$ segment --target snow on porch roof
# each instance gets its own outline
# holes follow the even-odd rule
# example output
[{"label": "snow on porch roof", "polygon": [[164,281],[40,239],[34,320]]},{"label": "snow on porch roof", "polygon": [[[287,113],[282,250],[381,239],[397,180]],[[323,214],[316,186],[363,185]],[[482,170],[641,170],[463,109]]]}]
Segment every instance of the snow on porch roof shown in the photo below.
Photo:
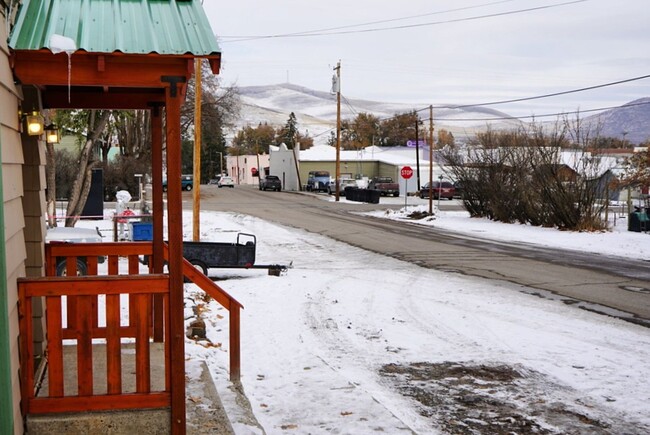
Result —
[{"label": "snow on porch roof", "polygon": [[220,49],[199,0],[23,0],[15,25],[12,30],[9,45],[13,50],[38,50],[50,47],[49,42],[52,35],[62,35],[74,41],[78,50],[94,53],[108,53],[178,55],[207,56],[212,57],[220,55]]}]

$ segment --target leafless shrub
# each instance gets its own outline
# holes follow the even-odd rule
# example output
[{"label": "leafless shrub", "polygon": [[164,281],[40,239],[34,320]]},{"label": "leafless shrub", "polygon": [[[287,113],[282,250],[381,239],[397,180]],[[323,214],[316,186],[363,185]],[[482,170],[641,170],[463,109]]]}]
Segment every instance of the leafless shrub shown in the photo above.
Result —
[{"label": "leafless shrub", "polygon": [[591,181],[602,173],[598,160],[583,148],[574,146],[572,138],[581,137],[585,145],[590,140],[579,132],[580,123],[559,122],[551,129],[535,124],[512,131],[487,131],[478,135],[475,142],[464,149],[449,146],[443,153],[453,177],[462,185],[464,205],[471,215],[509,223],[521,223],[570,230],[600,230],[606,225],[601,219],[603,205],[599,202],[597,184]]}]

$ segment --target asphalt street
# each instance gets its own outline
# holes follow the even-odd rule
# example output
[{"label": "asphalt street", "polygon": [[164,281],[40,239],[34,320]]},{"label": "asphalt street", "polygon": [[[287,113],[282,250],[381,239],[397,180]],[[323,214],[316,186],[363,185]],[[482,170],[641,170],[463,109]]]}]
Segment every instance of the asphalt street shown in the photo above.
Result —
[{"label": "asphalt street", "polygon": [[[546,248],[469,236],[429,227],[363,216],[359,212],[390,208],[399,208],[405,204],[393,201],[389,204],[366,204],[329,201],[323,194],[259,191],[256,187],[238,185],[233,189],[219,189],[215,186],[201,186],[201,209],[246,214],[291,227],[300,228],[344,242],[354,246],[430,268],[485,279],[506,281],[521,291],[544,297],[554,298],[577,307],[620,317],[633,322],[650,326],[650,262]],[[442,201],[441,210],[462,208],[457,201]],[[192,208],[192,193],[184,195],[184,208]]]}]

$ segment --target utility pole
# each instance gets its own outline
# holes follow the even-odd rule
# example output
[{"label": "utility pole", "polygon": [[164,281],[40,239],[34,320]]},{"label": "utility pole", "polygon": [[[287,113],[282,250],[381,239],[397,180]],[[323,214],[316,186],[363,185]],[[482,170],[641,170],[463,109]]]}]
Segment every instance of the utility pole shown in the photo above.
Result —
[{"label": "utility pole", "polygon": [[257,166],[257,170],[258,186],[260,185],[261,181],[261,172],[259,156],[260,155],[259,144],[259,140],[256,139],[256,152]]},{"label": "utility pole", "polygon": [[415,111],[416,116],[415,125],[415,129],[416,151],[416,158],[417,180],[417,191],[421,190],[420,173],[419,148],[419,126],[420,122],[419,115]]},{"label": "utility pole", "polygon": [[429,215],[433,214],[432,204],[433,202],[432,198],[433,192],[433,149],[434,143],[433,112],[432,105],[430,105],[429,110],[429,119],[430,123],[429,128],[429,163],[430,161],[429,170]]},{"label": "utility pole", "polygon": [[195,58],[195,102],[194,125],[194,147],[193,170],[193,181],[192,185],[193,189],[193,241],[200,241],[200,192],[201,146],[201,72],[202,60],[199,58]]},{"label": "utility pole", "polygon": [[335,186],[336,186],[335,193],[335,201],[339,202],[340,198],[340,157],[341,135],[341,110],[340,106],[341,98],[340,72],[341,68],[341,64],[340,60],[339,60],[335,69],[336,71],[336,82],[337,104],[337,118],[336,151],[336,155]]}]

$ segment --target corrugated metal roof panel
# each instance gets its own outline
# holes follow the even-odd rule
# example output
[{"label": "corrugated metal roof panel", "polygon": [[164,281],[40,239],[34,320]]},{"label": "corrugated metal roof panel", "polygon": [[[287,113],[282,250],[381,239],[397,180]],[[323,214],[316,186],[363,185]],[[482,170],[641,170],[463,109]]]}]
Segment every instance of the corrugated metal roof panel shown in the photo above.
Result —
[{"label": "corrugated metal roof panel", "polygon": [[141,54],[156,53],[164,55],[174,55],[191,54],[197,56],[219,54],[220,50],[199,0],[24,0],[9,41],[9,46],[16,50],[37,50],[49,47],[50,35],[57,34],[70,38],[76,42],[76,48],[90,52],[109,53],[117,51],[130,54]]}]

